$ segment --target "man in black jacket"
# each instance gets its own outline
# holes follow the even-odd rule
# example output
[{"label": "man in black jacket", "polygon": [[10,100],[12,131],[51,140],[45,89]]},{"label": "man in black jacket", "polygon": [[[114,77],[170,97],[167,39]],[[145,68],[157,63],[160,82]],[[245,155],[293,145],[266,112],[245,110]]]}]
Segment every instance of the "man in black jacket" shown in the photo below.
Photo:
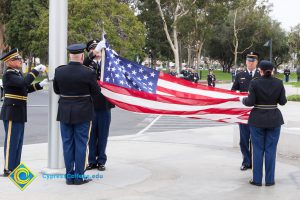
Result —
[{"label": "man in black jacket", "polygon": [[38,83],[32,84],[34,80],[38,75],[40,71],[45,71],[46,67],[42,65],[37,66],[29,73],[24,77],[20,70],[22,66],[22,58],[19,54],[18,49],[13,49],[13,50],[3,55],[0,59],[5,62],[8,67],[3,76],[4,102],[1,110],[0,119],[3,120],[5,131],[4,154],[5,161],[4,176],[8,176],[20,163],[23,143],[25,122],[27,122],[27,99],[28,93],[43,89],[43,86],[47,84],[47,80],[42,80],[44,81]]},{"label": "man in black jacket", "polygon": [[[96,169],[96,168],[101,171],[105,171],[105,166],[107,159],[106,150],[107,142],[109,134],[109,130],[111,119],[111,108],[116,107],[111,103],[110,103],[102,93],[96,95],[92,95],[92,97],[94,104],[95,118],[94,116],[93,122],[90,140],[89,143],[89,156],[87,170]],[[101,53],[95,50],[95,48],[98,44],[100,40],[92,40],[87,43],[87,51],[89,52],[89,56],[85,59],[83,64],[90,67],[94,72],[97,76],[97,80],[100,80],[100,76],[101,66],[100,62],[101,60]],[[105,42],[103,39],[103,47],[105,46]]]},{"label": "man in black jacket", "polygon": [[289,78],[290,74],[291,73],[289,68],[287,66],[285,70],[284,68],[285,82],[289,82]]},{"label": "man in black jacket", "polygon": [[[237,91],[240,92],[248,92],[250,81],[255,78],[260,76],[259,72],[256,68],[256,67],[258,63],[258,53],[254,52],[255,51],[251,51],[247,53],[246,58],[246,63],[247,69],[238,73],[236,76],[231,90]],[[248,124],[239,124],[240,134],[240,147],[243,157],[243,159],[242,164],[240,168],[242,171],[245,170],[252,168],[251,154],[250,135],[250,130]]]},{"label": "man in black jacket", "polygon": [[87,146],[94,116],[94,107],[92,97],[92,95],[96,95],[101,92],[96,80],[96,75],[93,70],[86,66],[82,65],[84,58],[84,50],[87,46],[83,44],[74,44],[67,47],[70,53],[70,61],[68,65],[61,66],[56,68],[53,84],[54,90],[56,94],[60,95],[57,118],[60,123],[61,133],[63,144],[63,148],[66,171],[66,182],[69,186],[73,184],[80,185],[91,181],[85,177],[84,174],[86,168],[87,154]]}]

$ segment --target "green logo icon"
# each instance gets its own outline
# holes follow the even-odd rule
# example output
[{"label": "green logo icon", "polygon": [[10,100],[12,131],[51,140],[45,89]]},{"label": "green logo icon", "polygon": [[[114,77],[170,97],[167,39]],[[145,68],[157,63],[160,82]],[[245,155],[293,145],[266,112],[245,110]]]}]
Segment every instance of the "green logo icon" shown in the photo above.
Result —
[{"label": "green logo icon", "polygon": [[28,167],[25,164],[21,163],[20,164],[20,165],[14,169],[14,170],[11,174],[10,172],[9,178],[19,189],[23,191],[36,177],[36,175],[32,173]]}]

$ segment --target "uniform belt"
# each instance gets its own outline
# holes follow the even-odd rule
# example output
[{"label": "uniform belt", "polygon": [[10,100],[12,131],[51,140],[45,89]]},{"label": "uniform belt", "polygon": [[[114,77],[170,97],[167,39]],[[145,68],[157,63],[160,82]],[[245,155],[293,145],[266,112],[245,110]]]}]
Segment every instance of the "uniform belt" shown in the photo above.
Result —
[{"label": "uniform belt", "polygon": [[77,98],[90,97],[90,95],[60,95],[60,97],[67,98]]},{"label": "uniform belt", "polygon": [[27,101],[27,96],[23,96],[12,94],[5,94],[4,97],[7,98],[21,100]]},{"label": "uniform belt", "polygon": [[259,105],[255,104],[254,107],[254,108],[261,109],[277,109],[277,105]]}]

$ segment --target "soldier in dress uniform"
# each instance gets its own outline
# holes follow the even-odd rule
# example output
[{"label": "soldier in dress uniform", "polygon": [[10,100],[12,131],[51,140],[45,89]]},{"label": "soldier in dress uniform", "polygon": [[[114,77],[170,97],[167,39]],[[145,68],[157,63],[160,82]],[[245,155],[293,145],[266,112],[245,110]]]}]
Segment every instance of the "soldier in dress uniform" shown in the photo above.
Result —
[{"label": "soldier in dress uniform", "polygon": [[187,80],[189,81],[193,81],[193,77],[192,68],[190,65],[187,70]]},{"label": "soldier in dress uniform", "polygon": [[48,83],[47,78],[41,82],[33,84],[32,83],[39,73],[45,71],[46,67],[42,65],[37,66],[29,73],[24,77],[20,70],[22,66],[22,58],[19,54],[18,49],[13,49],[13,50],[2,56],[0,60],[4,61],[7,66],[7,68],[3,76],[4,102],[1,110],[0,119],[3,120],[5,132],[4,151],[5,166],[4,169],[4,176],[8,176],[20,163],[23,143],[24,134],[25,122],[27,122],[27,99],[28,93],[43,89],[43,87]]},{"label": "soldier in dress uniform", "polygon": [[68,46],[70,63],[69,64],[57,67],[55,73],[53,84],[54,90],[56,94],[60,95],[58,108],[57,121],[60,121],[61,134],[63,145],[64,158],[66,169],[66,184],[71,185],[73,184],[78,185],[84,184],[90,181],[84,175],[88,157],[87,151],[90,132],[92,127],[92,121],[94,117],[94,107],[91,95],[96,95],[100,93],[100,88],[97,83],[95,72],[90,68],[83,65],[85,44],[75,44]]},{"label": "soldier in dress uniform", "polygon": [[[246,65],[247,67],[245,71],[242,71],[237,74],[231,90],[242,92],[248,92],[249,84],[251,80],[255,78],[260,76],[260,74],[257,68],[259,54],[257,52],[251,51],[246,54]],[[250,130],[248,124],[239,124],[240,134],[240,148],[242,153],[243,159],[242,164],[240,168],[243,171],[252,168],[251,154],[250,135]]]},{"label": "soldier in dress uniform", "polygon": [[[107,159],[106,150],[107,142],[109,134],[109,130],[111,119],[111,108],[116,107],[106,99],[102,93],[96,95],[92,95],[93,103],[94,101],[95,116],[92,123],[92,129],[90,138],[89,143],[89,156],[88,161],[89,163],[86,169],[89,170],[97,168],[98,170],[103,171],[105,170],[105,166]],[[99,44],[104,48],[105,46],[105,41],[92,40],[87,43],[87,51],[89,52],[88,57],[84,60],[83,64],[92,68],[97,75],[97,80],[100,80],[100,75],[101,63],[100,65],[101,57],[101,53],[94,48]]]},{"label": "soldier in dress uniform", "polygon": [[259,67],[261,76],[260,78],[256,78],[250,82],[248,98],[240,98],[244,105],[254,107],[251,111],[248,121],[250,127],[251,139],[253,146],[253,179],[249,181],[251,185],[262,186],[263,166],[263,158],[265,155],[265,186],[271,186],[275,184],[275,172],[276,152],[277,144],[279,139],[281,126],[284,123],[282,115],[280,111],[277,107],[277,104],[281,105],[285,105],[287,101],[285,94],[285,89],[282,81],[272,76],[272,72],[274,68],[273,64],[268,61],[260,61]]},{"label": "soldier in dress uniform", "polygon": [[171,65],[169,74],[175,77],[177,77],[178,73],[177,75],[176,69],[173,65],[172,67]]},{"label": "soldier in dress uniform", "polygon": [[213,73],[213,69],[212,71],[210,68],[209,73],[207,77],[208,86],[216,87],[215,86],[216,77]]},{"label": "soldier in dress uniform", "polygon": [[198,83],[199,79],[199,75],[196,69],[195,68],[194,66],[192,69],[192,82]]},{"label": "soldier in dress uniform", "polygon": [[183,79],[187,79],[188,71],[186,67],[183,67],[180,73],[181,74],[182,74]]}]

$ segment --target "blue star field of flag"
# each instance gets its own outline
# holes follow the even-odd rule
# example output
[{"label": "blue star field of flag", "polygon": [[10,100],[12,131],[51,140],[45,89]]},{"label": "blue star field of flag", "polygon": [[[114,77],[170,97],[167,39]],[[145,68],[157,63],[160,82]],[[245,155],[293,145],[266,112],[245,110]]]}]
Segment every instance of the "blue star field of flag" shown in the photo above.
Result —
[{"label": "blue star field of flag", "polygon": [[156,90],[159,73],[159,71],[141,65],[123,58],[118,55],[111,49],[107,43],[106,45],[107,47],[105,51],[106,55],[105,56],[105,63],[103,81],[111,84],[126,88],[149,93],[155,94]]}]

